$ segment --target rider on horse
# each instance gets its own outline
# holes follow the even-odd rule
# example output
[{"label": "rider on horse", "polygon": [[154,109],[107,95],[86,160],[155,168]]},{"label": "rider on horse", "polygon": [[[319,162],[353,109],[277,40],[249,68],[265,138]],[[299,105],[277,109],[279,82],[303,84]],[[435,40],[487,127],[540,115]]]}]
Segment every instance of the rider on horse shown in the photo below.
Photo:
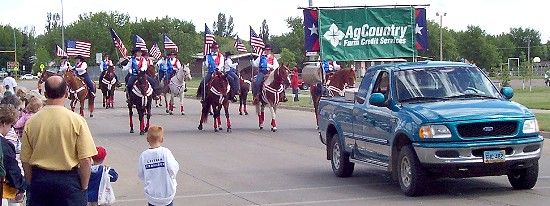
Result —
[{"label": "rider on horse", "polygon": [[63,56],[62,55],[61,60],[57,74],[60,75],[65,71],[68,70],[72,70],[71,67],[71,66],[68,60],[67,61],[68,57],[67,56]]},{"label": "rider on horse", "polygon": [[165,78],[159,78],[164,81],[164,85],[167,86],[169,81],[174,74],[177,73],[174,71],[181,69],[182,69],[182,65],[178,58],[176,58],[177,53],[175,52],[177,51],[171,51],[169,54],[168,59],[167,57],[164,61],[164,63],[166,67],[166,73],[164,77]]},{"label": "rider on horse", "polygon": [[[124,66],[123,65],[123,70],[128,70],[129,72],[125,78],[127,87],[126,88],[127,94],[131,91],[134,84],[137,78],[138,73],[147,71],[148,65],[150,64],[150,60],[146,59],[142,56],[142,52],[141,48],[137,47],[136,47],[132,49],[132,57],[130,58],[128,63]],[[153,96],[156,97],[156,86],[155,82],[151,77],[147,76],[148,83],[152,85],[153,91]]]},{"label": "rider on horse", "polygon": [[[253,104],[257,104],[259,100],[259,95],[261,87],[261,85],[264,79],[264,76],[270,71],[272,71],[279,68],[279,64],[277,60],[274,56],[275,55],[271,54],[272,48],[270,45],[265,45],[264,52],[265,53],[258,58],[257,58],[252,62],[254,67],[258,67],[259,68],[258,73],[256,77],[256,81],[254,83],[253,91],[254,99]],[[285,95],[283,95],[283,102],[286,102],[287,100]]]},{"label": "rider on horse", "polygon": [[232,102],[236,102],[236,100],[235,95],[239,93],[240,89],[240,80],[238,76],[236,74],[236,67],[238,66],[238,62],[234,64],[230,56],[233,55],[230,51],[226,51],[225,54],[225,62],[224,71],[227,75],[227,77],[230,83],[231,87],[229,98]]},{"label": "rider on horse", "polygon": [[[103,77],[104,77],[105,73],[108,69],[109,67],[114,66],[112,61],[109,59],[109,55],[106,53],[103,55],[103,59],[101,63],[100,64],[101,73],[99,79],[99,81],[102,81]],[[118,83],[118,78],[115,73],[115,78]]]},{"label": "rider on horse", "polygon": [[95,89],[94,84],[89,76],[89,75],[87,72],[87,64],[84,60],[84,57],[80,55],[78,55],[75,59],[76,62],[75,63],[74,69],[75,73],[76,74],[81,78],[83,79],[88,88],[91,93],[92,96],[95,96]]},{"label": "rider on horse", "polygon": [[204,94],[201,90],[205,89],[206,84],[209,82],[214,72],[223,69],[224,63],[224,59],[223,55],[219,52],[219,47],[217,43],[216,42],[211,46],[212,52],[207,55],[204,64],[208,69],[208,74],[204,77],[199,86],[199,90],[197,94]]}]

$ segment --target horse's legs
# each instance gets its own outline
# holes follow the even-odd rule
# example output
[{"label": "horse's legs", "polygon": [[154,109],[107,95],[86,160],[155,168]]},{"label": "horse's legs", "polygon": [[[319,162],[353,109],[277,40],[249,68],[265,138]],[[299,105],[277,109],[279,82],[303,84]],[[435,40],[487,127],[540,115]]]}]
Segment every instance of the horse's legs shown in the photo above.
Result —
[{"label": "horse's legs", "polygon": [[312,96],[311,96],[313,100],[314,107],[316,120],[316,125],[317,129],[319,129],[318,124],[318,107],[320,99],[320,96],[316,96],[315,94],[315,97],[312,93]]},{"label": "horse's legs", "polygon": [[274,132],[276,132],[277,129],[276,124],[276,107],[272,106],[270,107],[269,107],[272,119],[271,122],[272,129],[270,129]]},{"label": "horse's legs", "polygon": [[145,133],[144,115],[144,114],[146,111],[146,109],[140,105],[140,106],[137,107],[139,120],[140,122],[140,135],[144,135]]},{"label": "horse's legs", "polygon": [[239,106],[239,115],[243,115],[242,111],[243,107],[242,101],[240,101]]},{"label": "horse's legs", "polygon": [[184,98],[184,93],[182,93],[184,92],[180,93],[180,98],[179,96],[180,100],[180,111],[182,115],[185,115],[183,102]]},{"label": "horse's legs", "polygon": [[[105,99],[107,99],[105,91],[104,93],[102,89],[102,106],[105,108],[109,108],[109,105],[108,100]],[[106,103],[107,100],[107,105]]]},{"label": "horse's legs", "polygon": [[202,103],[201,117],[200,120],[199,124],[198,129],[201,130],[203,129],[203,125],[202,124],[207,121],[210,104],[209,106],[206,101]]},{"label": "horse's legs", "polygon": [[247,108],[247,107],[246,98],[243,104],[243,107],[245,115],[248,115]]},{"label": "horse's legs", "polygon": [[84,98],[83,100],[79,100],[80,105],[79,112],[80,110],[80,115],[83,116],[84,116]]},{"label": "horse's legs", "polygon": [[226,119],[227,123],[226,121],[227,127],[227,132],[231,132],[231,122],[229,112],[229,102],[228,102],[224,104],[225,115]]},{"label": "horse's legs", "polygon": [[150,126],[150,119],[152,114],[151,111],[151,101],[148,101],[148,103],[146,107],[147,111],[147,121],[145,129],[145,133],[146,131],[147,133]]},{"label": "horse's legs", "polygon": [[[169,111],[168,98],[167,97],[168,93],[164,93],[165,109],[166,113],[169,113],[170,109]],[[157,101],[156,99],[155,101]]]},{"label": "horse's legs", "polygon": [[133,112],[132,108],[133,106],[131,102],[130,104],[130,100],[128,104],[129,115],[130,131],[130,133],[134,133],[133,124]]},{"label": "horse's legs", "polygon": [[89,95],[88,98],[88,102],[90,117],[93,117],[94,107],[94,97],[91,95]]}]

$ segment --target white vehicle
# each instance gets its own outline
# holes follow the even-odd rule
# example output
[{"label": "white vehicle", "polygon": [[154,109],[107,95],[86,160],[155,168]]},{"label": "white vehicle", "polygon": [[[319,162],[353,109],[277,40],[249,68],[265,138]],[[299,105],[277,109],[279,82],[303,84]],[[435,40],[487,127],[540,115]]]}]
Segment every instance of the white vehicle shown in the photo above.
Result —
[{"label": "white vehicle", "polygon": [[23,75],[19,78],[22,80],[27,80],[38,79],[38,77],[31,74],[27,74]]}]

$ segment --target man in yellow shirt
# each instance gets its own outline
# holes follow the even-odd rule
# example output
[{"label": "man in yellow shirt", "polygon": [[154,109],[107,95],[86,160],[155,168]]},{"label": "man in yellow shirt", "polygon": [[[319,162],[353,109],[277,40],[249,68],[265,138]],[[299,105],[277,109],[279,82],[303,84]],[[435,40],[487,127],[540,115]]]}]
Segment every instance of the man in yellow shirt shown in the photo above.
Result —
[{"label": "man in yellow shirt", "polygon": [[83,206],[87,204],[87,188],[91,170],[91,157],[97,154],[92,135],[84,118],[64,107],[64,103],[67,93],[67,86],[64,80],[58,76],[52,76],[46,80],[45,85],[46,106],[34,115],[26,124],[22,139],[21,159],[23,166],[25,177],[30,184],[30,190],[29,205],[54,206],[66,206],[73,205]]}]

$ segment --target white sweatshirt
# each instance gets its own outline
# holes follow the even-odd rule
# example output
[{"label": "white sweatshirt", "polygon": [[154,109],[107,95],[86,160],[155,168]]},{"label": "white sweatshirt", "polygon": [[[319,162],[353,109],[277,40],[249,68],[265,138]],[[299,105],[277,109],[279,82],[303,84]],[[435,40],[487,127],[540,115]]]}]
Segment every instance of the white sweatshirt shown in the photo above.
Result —
[{"label": "white sweatshirt", "polygon": [[169,149],[162,147],[151,148],[143,152],[139,158],[138,167],[138,176],[144,183],[144,189],[148,203],[155,205],[167,205],[172,202],[176,192],[177,183],[176,180],[177,173],[179,169],[179,163],[178,163]]}]

